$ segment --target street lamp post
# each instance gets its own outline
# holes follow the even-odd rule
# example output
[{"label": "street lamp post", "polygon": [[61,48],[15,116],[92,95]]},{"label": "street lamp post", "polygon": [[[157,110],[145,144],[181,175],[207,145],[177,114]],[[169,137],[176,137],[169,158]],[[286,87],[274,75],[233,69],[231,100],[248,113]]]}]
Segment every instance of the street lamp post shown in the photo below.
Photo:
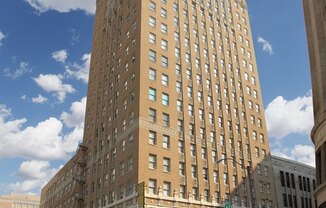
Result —
[{"label": "street lamp post", "polygon": [[230,160],[231,160],[242,167],[244,170],[245,168],[247,172],[246,176],[247,175],[249,187],[249,193],[250,201],[249,199],[250,208],[255,208],[255,203],[253,189],[252,176],[251,167],[249,166],[246,167],[240,163],[235,160],[231,158],[223,158],[225,159],[221,159],[216,162],[217,166],[221,161]]}]

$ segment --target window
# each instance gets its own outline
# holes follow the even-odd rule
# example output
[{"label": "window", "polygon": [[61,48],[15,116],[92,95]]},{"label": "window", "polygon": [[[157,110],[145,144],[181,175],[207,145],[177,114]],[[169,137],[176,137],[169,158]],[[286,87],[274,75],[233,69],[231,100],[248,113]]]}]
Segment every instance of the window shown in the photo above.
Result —
[{"label": "window", "polygon": [[201,149],[202,159],[207,159],[207,152],[206,148],[203,148]]},{"label": "window", "polygon": [[114,182],[115,180],[116,173],[115,169],[112,169],[111,172],[111,182]]},{"label": "window", "polygon": [[181,88],[181,83],[180,82],[176,82],[176,91],[179,93],[183,92],[181,90],[182,86]]},{"label": "window", "polygon": [[149,131],[149,144],[154,145],[156,145],[157,141],[157,136],[156,132],[152,131]]},{"label": "window", "polygon": [[179,174],[183,176],[185,175],[185,163],[181,162],[179,164]]},{"label": "window", "polygon": [[175,57],[179,59],[180,57],[180,49],[179,48],[175,48]]},{"label": "window", "polygon": [[184,153],[184,141],[180,140],[179,139],[178,144],[179,153]]},{"label": "window", "polygon": [[203,178],[204,180],[208,180],[208,169],[207,168],[203,168]]},{"label": "window", "polygon": [[[163,23],[161,23],[161,32],[167,34],[167,25]],[[152,25],[151,24],[151,26],[152,26]]]},{"label": "window", "polygon": [[266,193],[270,194],[270,184],[268,182],[266,185]]},{"label": "window", "polygon": [[169,105],[169,95],[165,93],[162,93],[162,105],[167,106]]},{"label": "window", "polygon": [[198,198],[198,188],[193,187],[192,192],[193,197],[196,201]]},{"label": "window", "polygon": [[120,171],[121,175],[124,175],[125,173],[125,164],[123,160],[120,164]]},{"label": "window", "polygon": [[156,70],[155,70],[151,68],[149,70],[149,79],[153,81],[157,80],[156,79]]},{"label": "window", "polygon": [[156,110],[151,108],[149,110],[149,120],[152,122],[156,122]]},{"label": "window", "polygon": [[176,69],[176,73],[177,75],[181,75],[181,66],[178,64],[176,64],[176,68],[174,69]]},{"label": "window", "polygon": [[149,91],[149,100],[154,101],[156,101],[156,89],[150,88]]},{"label": "window", "polygon": [[169,182],[164,182],[163,185],[163,195],[166,196],[170,196],[171,194],[171,183]]},{"label": "window", "polygon": [[187,89],[187,96],[191,98],[193,97],[192,89],[193,88],[188,86]]},{"label": "window", "polygon": [[177,101],[177,111],[182,112],[182,101],[178,100]]},{"label": "window", "polygon": [[199,118],[200,120],[204,120],[204,113],[203,109],[199,109]]},{"label": "window", "polygon": [[197,167],[194,165],[192,165],[191,168],[191,173],[193,178],[197,178]]},{"label": "window", "polygon": [[168,66],[168,58],[164,56],[162,56],[161,61],[161,66],[167,68]]},{"label": "window", "polygon": [[264,143],[265,139],[264,141],[264,135],[262,134],[260,134],[260,142],[263,143]]},{"label": "window", "polygon": [[134,158],[130,157],[128,159],[128,172],[131,171],[132,171],[133,167],[133,159]]},{"label": "window", "polygon": [[149,42],[153,44],[157,43],[156,42],[156,35],[152,33],[149,33]]},{"label": "window", "polygon": [[191,144],[190,147],[191,154],[192,156],[196,156],[196,148],[195,144]]},{"label": "window", "polygon": [[280,171],[280,176],[281,186],[284,187],[285,187],[285,183],[284,172],[282,171]]},{"label": "window", "polygon": [[217,162],[217,154],[216,150],[212,150],[212,160],[213,162]]},{"label": "window", "polygon": [[287,195],[286,194],[282,194],[283,198],[283,206],[286,207],[288,206],[287,199]]},{"label": "window", "polygon": [[257,147],[255,147],[255,155],[256,157],[260,157],[259,150],[259,148]]},{"label": "window", "polygon": [[149,189],[149,193],[152,194],[156,194],[156,180],[154,179],[149,179],[149,184],[148,185]]},{"label": "window", "polygon": [[175,32],[174,34],[174,38],[176,42],[179,42],[180,38],[180,37],[179,33]]},{"label": "window", "polygon": [[259,188],[261,193],[264,192],[263,186],[263,182],[261,181],[259,181]]},{"label": "window", "polygon": [[149,53],[149,60],[153,62],[156,62],[156,52],[152,50],[150,50]]},{"label": "window", "polygon": [[170,158],[163,158],[163,171],[166,172],[170,172],[171,171]]},{"label": "window", "polygon": [[213,179],[215,183],[218,183],[218,177],[219,179],[218,173],[219,172],[215,171],[213,173]]},{"label": "window", "polygon": [[150,17],[149,20],[149,24],[151,27],[155,27],[156,25],[156,19],[154,17]]},{"label": "window", "polygon": [[228,185],[228,177],[227,173],[223,173],[223,181],[225,185]]},{"label": "window", "polygon": [[168,42],[166,40],[162,39],[161,42],[161,48],[164,50],[168,50]]},{"label": "window", "polygon": [[188,114],[191,116],[193,116],[193,105],[188,105]]},{"label": "window", "polygon": [[162,74],[162,85],[164,86],[168,86],[169,82],[169,78],[168,75]]},{"label": "window", "polygon": [[170,148],[170,137],[166,135],[163,135],[163,148],[168,149]]},{"label": "window", "polygon": [[157,165],[157,159],[156,155],[150,154],[149,155],[149,168],[152,169],[156,169]]},{"label": "window", "polygon": [[183,185],[180,186],[180,191],[179,192],[180,196],[178,197],[182,198],[186,198],[186,187]]},{"label": "window", "polygon": [[169,120],[170,122],[169,118],[169,114],[163,113],[162,118],[162,120],[163,126],[168,127],[170,126],[169,123],[170,125]]},{"label": "window", "polygon": [[161,17],[166,18],[167,18],[167,10],[163,8],[161,8]]},{"label": "window", "polygon": [[178,125],[177,123],[178,127],[178,131],[181,132],[183,131],[183,120],[178,120]]},{"label": "window", "polygon": [[149,7],[150,11],[151,11],[155,12],[156,8],[156,3],[155,3],[151,1],[150,0]]}]

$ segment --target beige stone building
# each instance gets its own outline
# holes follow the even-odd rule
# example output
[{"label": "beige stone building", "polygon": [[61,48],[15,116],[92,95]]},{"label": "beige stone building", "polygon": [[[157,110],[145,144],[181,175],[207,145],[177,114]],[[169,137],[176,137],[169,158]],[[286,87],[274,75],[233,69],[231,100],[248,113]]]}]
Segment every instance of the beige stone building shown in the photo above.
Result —
[{"label": "beige stone building", "polygon": [[[272,166],[257,68],[246,2],[242,0],[105,0],[98,0],[95,21],[92,57],[90,73],[84,137],[81,151],[76,156],[76,161],[85,161],[86,165],[78,165],[78,175],[84,176],[84,182],[72,195],[73,199],[79,201],[73,205],[90,208],[108,207],[221,207],[228,203],[232,203],[234,207],[250,207],[273,208],[276,202]],[[43,201],[48,199],[47,191],[52,185],[52,181],[42,190],[42,207],[63,207],[64,201],[54,206],[43,206]],[[247,165],[251,169],[249,178],[246,170]]]},{"label": "beige stone building", "polygon": [[40,206],[40,198],[39,196],[35,196],[18,194],[11,194],[7,195],[1,195],[0,198],[0,208],[39,208]]},{"label": "beige stone building", "polygon": [[316,165],[317,187],[315,194],[318,206],[319,207],[326,208],[326,0],[303,0],[303,4],[305,16],[306,27],[308,42],[311,70],[312,86],[313,96],[314,118],[315,124],[311,134],[312,141],[315,145],[316,157]]}]

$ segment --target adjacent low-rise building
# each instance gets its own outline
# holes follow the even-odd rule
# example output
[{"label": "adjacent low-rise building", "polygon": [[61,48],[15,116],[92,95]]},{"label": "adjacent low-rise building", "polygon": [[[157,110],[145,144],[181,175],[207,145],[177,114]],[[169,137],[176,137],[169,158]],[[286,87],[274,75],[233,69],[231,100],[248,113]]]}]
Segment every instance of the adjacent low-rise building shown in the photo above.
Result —
[{"label": "adjacent low-rise building", "polygon": [[74,164],[75,157],[73,157],[58,173],[54,176],[42,190],[41,195],[41,207],[45,208],[64,207],[73,207],[73,191],[75,187],[75,184],[73,178],[73,174],[75,171],[75,162]]},{"label": "adjacent low-rise building", "polygon": [[283,208],[289,207],[296,208],[315,208],[316,204],[314,196],[314,192],[316,185],[316,171],[313,167],[294,161],[276,156],[272,156],[272,161],[274,173],[276,191],[277,193],[278,207]]},{"label": "adjacent low-rise building", "polygon": [[38,196],[34,196],[18,194],[11,194],[7,195],[1,195],[0,198],[0,208],[39,208],[40,206],[40,197]]}]

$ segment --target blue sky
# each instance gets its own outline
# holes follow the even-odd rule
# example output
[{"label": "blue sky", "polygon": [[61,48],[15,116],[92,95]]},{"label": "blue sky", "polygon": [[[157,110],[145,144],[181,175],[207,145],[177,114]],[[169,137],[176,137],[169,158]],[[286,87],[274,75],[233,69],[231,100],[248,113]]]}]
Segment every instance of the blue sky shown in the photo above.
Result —
[{"label": "blue sky", "polygon": [[[33,0],[12,0],[0,2],[0,185],[0,194],[6,194],[11,192],[38,193],[40,189],[47,181],[66,161],[75,151],[78,140],[82,137],[87,88],[87,80],[91,49],[95,4],[95,0],[55,0],[51,1]],[[247,0],[249,10],[259,72],[263,99],[265,107],[272,153],[312,165],[314,161],[312,144],[309,137],[310,131],[313,124],[311,94],[311,88],[305,32],[301,1],[267,0]]]}]

